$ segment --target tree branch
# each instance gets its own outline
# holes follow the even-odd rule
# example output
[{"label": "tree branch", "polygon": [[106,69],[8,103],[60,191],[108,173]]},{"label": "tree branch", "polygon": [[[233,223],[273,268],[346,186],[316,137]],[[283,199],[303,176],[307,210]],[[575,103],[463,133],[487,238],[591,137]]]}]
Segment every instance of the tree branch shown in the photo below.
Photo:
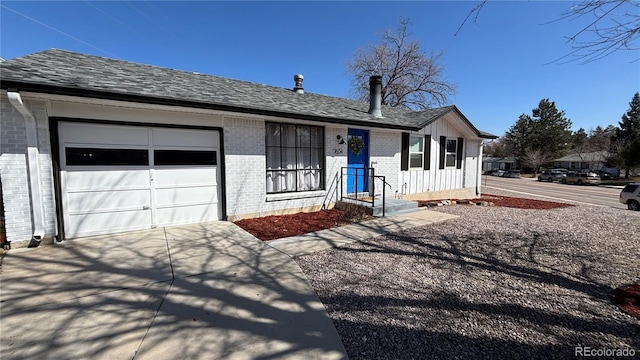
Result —
[{"label": "tree branch", "polygon": [[478,24],[477,23],[478,18],[481,10],[487,2],[489,0],[482,0],[482,1],[473,8],[472,8],[458,28],[454,34],[454,36],[457,36],[470,17],[474,14],[475,14],[474,19],[474,23]]}]

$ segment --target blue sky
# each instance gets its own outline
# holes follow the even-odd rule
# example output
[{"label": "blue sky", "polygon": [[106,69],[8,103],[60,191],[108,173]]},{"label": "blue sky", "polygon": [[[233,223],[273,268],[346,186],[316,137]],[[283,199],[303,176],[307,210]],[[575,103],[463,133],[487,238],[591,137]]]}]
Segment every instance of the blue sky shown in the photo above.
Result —
[{"label": "blue sky", "polygon": [[3,0],[0,4],[0,56],[8,59],[51,48],[57,48],[289,88],[293,86],[293,73],[305,75],[305,91],[341,97],[348,97],[350,80],[344,66],[358,47],[377,42],[384,29],[395,28],[400,17],[411,19],[412,38],[419,40],[425,53],[444,51],[445,77],[457,86],[457,93],[449,99],[480,129],[502,136],[522,113],[530,114],[542,98],[550,98],[572,121],[574,130],[618,123],[635,92],[640,91],[640,60],[640,51],[617,52],[601,60],[582,65],[577,62],[548,64],[570,52],[572,47],[565,40],[590,22],[591,18],[555,21],[575,3],[567,1],[489,1],[482,10],[476,25],[471,19],[455,37],[456,31],[470,10],[478,1],[442,2],[430,1],[412,2],[334,1],[312,2],[246,2],[96,1],[40,2]]}]

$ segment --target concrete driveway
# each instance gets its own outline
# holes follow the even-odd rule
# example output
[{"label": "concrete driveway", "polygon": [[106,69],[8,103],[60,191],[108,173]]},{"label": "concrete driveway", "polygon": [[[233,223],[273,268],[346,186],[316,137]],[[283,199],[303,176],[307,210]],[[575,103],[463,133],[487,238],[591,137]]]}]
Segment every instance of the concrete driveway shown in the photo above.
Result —
[{"label": "concrete driveway", "polygon": [[228,221],[80,239],[33,249],[14,249],[4,258],[0,278],[0,308],[2,323],[0,338],[0,358],[5,359],[245,359],[298,358],[303,359],[341,359],[347,357],[340,339],[324,308],[298,266],[291,257],[263,243]]}]

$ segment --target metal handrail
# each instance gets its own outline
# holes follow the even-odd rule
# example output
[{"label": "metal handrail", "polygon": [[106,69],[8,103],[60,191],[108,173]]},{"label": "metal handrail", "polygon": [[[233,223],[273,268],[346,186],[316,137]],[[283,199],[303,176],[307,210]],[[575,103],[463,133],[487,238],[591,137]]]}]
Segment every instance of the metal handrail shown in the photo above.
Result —
[{"label": "metal handrail", "polygon": [[[386,193],[386,186],[385,188],[384,184],[387,184],[385,178],[386,180],[385,176],[375,176],[374,174],[374,179],[377,178],[381,180],[382,180],[383,184],[382,188],[382,214],[383,218],[385,215],[386,203],[385,205]],[[374,191],[373,197],[375,200],[375,193]],[[373,208],[373,204],[372,202],[372,206]]]},{"label": "metal handrail", "polygon": [[[341,199],[345,197],[344,192],[345,190],[343,178],[345,175],[345,170],[355,170],[355,175],[354,173],[355,179],[355,193],[353,198],[346,196],[347,198],[363,202],[370,203],[374,203],[371,201],[358,198],[358,179],[360,176],[365,177],[364,171],[374,173],[374,168],[367,168],[345,167],[341,167]],[[363,171],[363,176],[358,174]],[[349,176],[348,172],[346,175]],[[373,176],[370,177],[373,178]]]},{"label": "metal handrail", "polygon": [[[339,173],[336,173],[326,193],[323,201],[322,210],[325,210],[327,207],[327,200],[331,193],[332,193],[332,189],[336,183],[336,188],[337,186],[338,174]],[[336,189],[336,201],[338,201],[337,192],[337,188]]]},{"label": "metal handrail", "polygon": [[[371,168],[341,167],[340,180],[340,200],[342,200],[345,196],[344,178],[346,169],[348,175],[349,170],[355,170],[355,192],[354,197],[346,196],[348,199],[358,201],[365,203],[370,203],[374,208],[376,195],[375,190],[375,180],[377,179],[381,180],[383,184],[382,189],[382,210],[383,216],[385,216],[386,200],[386,185],[391,186],[386,180],[386,176],[375,175],[375,169]],[[363,178],[366,176],[371,179],[371,200],[367,200],[358,198],[358,182],[359,174],[362,170],[363,174]],[[369,171],[370,175],[365,175],[365,173]]]}]

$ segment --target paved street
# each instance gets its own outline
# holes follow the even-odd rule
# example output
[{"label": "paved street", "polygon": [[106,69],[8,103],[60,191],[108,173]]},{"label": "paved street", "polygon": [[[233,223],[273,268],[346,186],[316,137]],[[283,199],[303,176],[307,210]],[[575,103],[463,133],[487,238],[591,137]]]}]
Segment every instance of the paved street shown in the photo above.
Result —
[{"label": "paved street", "polygon": [[599,186],[584,186],[545,182],[539,182],[533,179],[527,178],[503,178],[492,176],[482,175],[482,183],[486,188],[485,192],[490,193],[492,188],[500,189],[548,197],[555,200],[568,200],[592,205],[626,209],[626,205],[619,203],[619,195],[622,188],[615,188]]}]

